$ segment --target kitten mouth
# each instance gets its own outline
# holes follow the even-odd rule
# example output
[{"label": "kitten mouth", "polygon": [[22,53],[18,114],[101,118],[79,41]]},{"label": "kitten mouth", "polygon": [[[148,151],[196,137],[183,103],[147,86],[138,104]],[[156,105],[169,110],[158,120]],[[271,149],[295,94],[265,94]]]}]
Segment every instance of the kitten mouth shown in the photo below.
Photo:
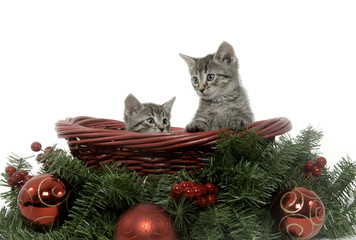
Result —
[{"label": "kitten mouth", "polygon": [[204,92],[203,93],[199,92],[198,91],[198,95],[202,98],[208,100],[214,99],[215,98],[215,94]]}]

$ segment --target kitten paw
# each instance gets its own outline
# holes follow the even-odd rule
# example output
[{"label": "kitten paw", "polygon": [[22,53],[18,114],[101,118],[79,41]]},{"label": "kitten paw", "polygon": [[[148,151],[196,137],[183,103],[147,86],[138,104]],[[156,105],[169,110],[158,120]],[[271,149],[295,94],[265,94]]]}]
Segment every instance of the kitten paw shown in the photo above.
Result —
[{"label": "kitten paw", "polygon": [[191,122],[193,123],[188,124],[185,129],[185,131],[190,132],[201,132],[206,131],[208,130],[206,126],[203,125],[205,124],[200,124],[195,122]]},{"label": "kitten paw", "polygon": [[235,131],[239,130],[245,127],[249,122],[242,118],[234,118],[236,119],[232,119],[229,124],[229,129]]}]

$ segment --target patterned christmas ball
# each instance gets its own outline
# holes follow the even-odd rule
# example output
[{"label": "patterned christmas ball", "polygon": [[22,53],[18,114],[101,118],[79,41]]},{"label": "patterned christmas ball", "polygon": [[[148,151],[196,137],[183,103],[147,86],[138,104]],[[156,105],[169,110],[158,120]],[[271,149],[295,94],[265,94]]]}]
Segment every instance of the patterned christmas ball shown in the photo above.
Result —
[{"label": "patterned christmas ball", "polygon": [[115,232],[114,239],[117,240],[173,240],[177,239],[176,235],[176,231],[172,221],[169,213],[161,207],[155,204],[149,203],[141,203],[132,207],[127,211],[121,215],[115,227]]},{"label": "patterned christmas ball", "polygon": [[27,223],[37,230],[45,230],[52,226],[55,227],[62,223],[68,214],[68,211],[73,201],[73,194],[70,186],[62,179],[54,175],[46,174],[41,174],[33,177],[24,184],[18,195],[17,204],[21,214]]},{"label": "patterned christmas ball", "polygon": [[277,196],[272,205],[271,212],[272,217],[274,220],[276,225],[283,234],[292,238],[295,239],[305,240],[310,239],[319,232],[323,225],[325,214],[324,206],[320,198],[312,191],[302,187],[294,187],[296,188],[284,190]]}]

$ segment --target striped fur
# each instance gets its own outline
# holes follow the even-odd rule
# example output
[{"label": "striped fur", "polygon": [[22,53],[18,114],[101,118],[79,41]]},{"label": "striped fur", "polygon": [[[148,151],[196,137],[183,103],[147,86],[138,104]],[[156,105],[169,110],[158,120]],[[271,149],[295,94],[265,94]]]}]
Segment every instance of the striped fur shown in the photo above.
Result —
[{"label": "striped fur", "polygon": [[229,128],[233,130],[238,130],[254,120],[253,112],[252,112],[246,91],[241,84],[238,71],[238,62],[233,48],[230,44],[223,42],[215,54],[210,54],[202,58],[195,58],[180,54],[181,57],[185,60],[188,65],[191,76],[192,85],[196,92],[200,98],[200,103],[197,111],[191,123],[186,126],[186,131],[192,132],[214,130],[224,128]]},{"label": "striped fur", "polygon": [[150,103],[141,103],[130,93],[125,100],[125,105],[124,118],[126,125],[126,130],[129,131],[144,133],[152,133],[169,132],[170,127],[171,110],[176,97],[161,105]]}]

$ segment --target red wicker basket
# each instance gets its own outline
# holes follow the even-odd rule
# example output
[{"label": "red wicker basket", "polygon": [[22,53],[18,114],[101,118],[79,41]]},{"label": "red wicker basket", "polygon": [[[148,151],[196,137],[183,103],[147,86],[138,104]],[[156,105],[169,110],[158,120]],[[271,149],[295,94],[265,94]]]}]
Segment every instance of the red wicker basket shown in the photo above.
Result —
[{"label": "red wicker basket", "polygon": [[[72,155],[85,162],[88,167],[99,167],[101,163],[112,162],[121,162],[127,165],[131,169],[142,175],[164,173],[172,174],[182,169],[201,169],[206,163],[208,157],[214,152],[216,140],[219,138],[218,133],[220,130],[192,133],[186,132],[181,128],[172,127],[170,132],[166,133],[138,133],[125,131],[125,123],[120,121],[114,120],[80,116],[75,118],[68,118],[65,120],[61,120],[56,123],[56,129],[59,138],[64,138],[68,140],[68,144]],[[276,136],[287,132],[292,128],[291,123],[287,118],[276,118],[255,122],[248,125],[246,129],[254,129],[258,135],[264,138],[272,138]]]}]

